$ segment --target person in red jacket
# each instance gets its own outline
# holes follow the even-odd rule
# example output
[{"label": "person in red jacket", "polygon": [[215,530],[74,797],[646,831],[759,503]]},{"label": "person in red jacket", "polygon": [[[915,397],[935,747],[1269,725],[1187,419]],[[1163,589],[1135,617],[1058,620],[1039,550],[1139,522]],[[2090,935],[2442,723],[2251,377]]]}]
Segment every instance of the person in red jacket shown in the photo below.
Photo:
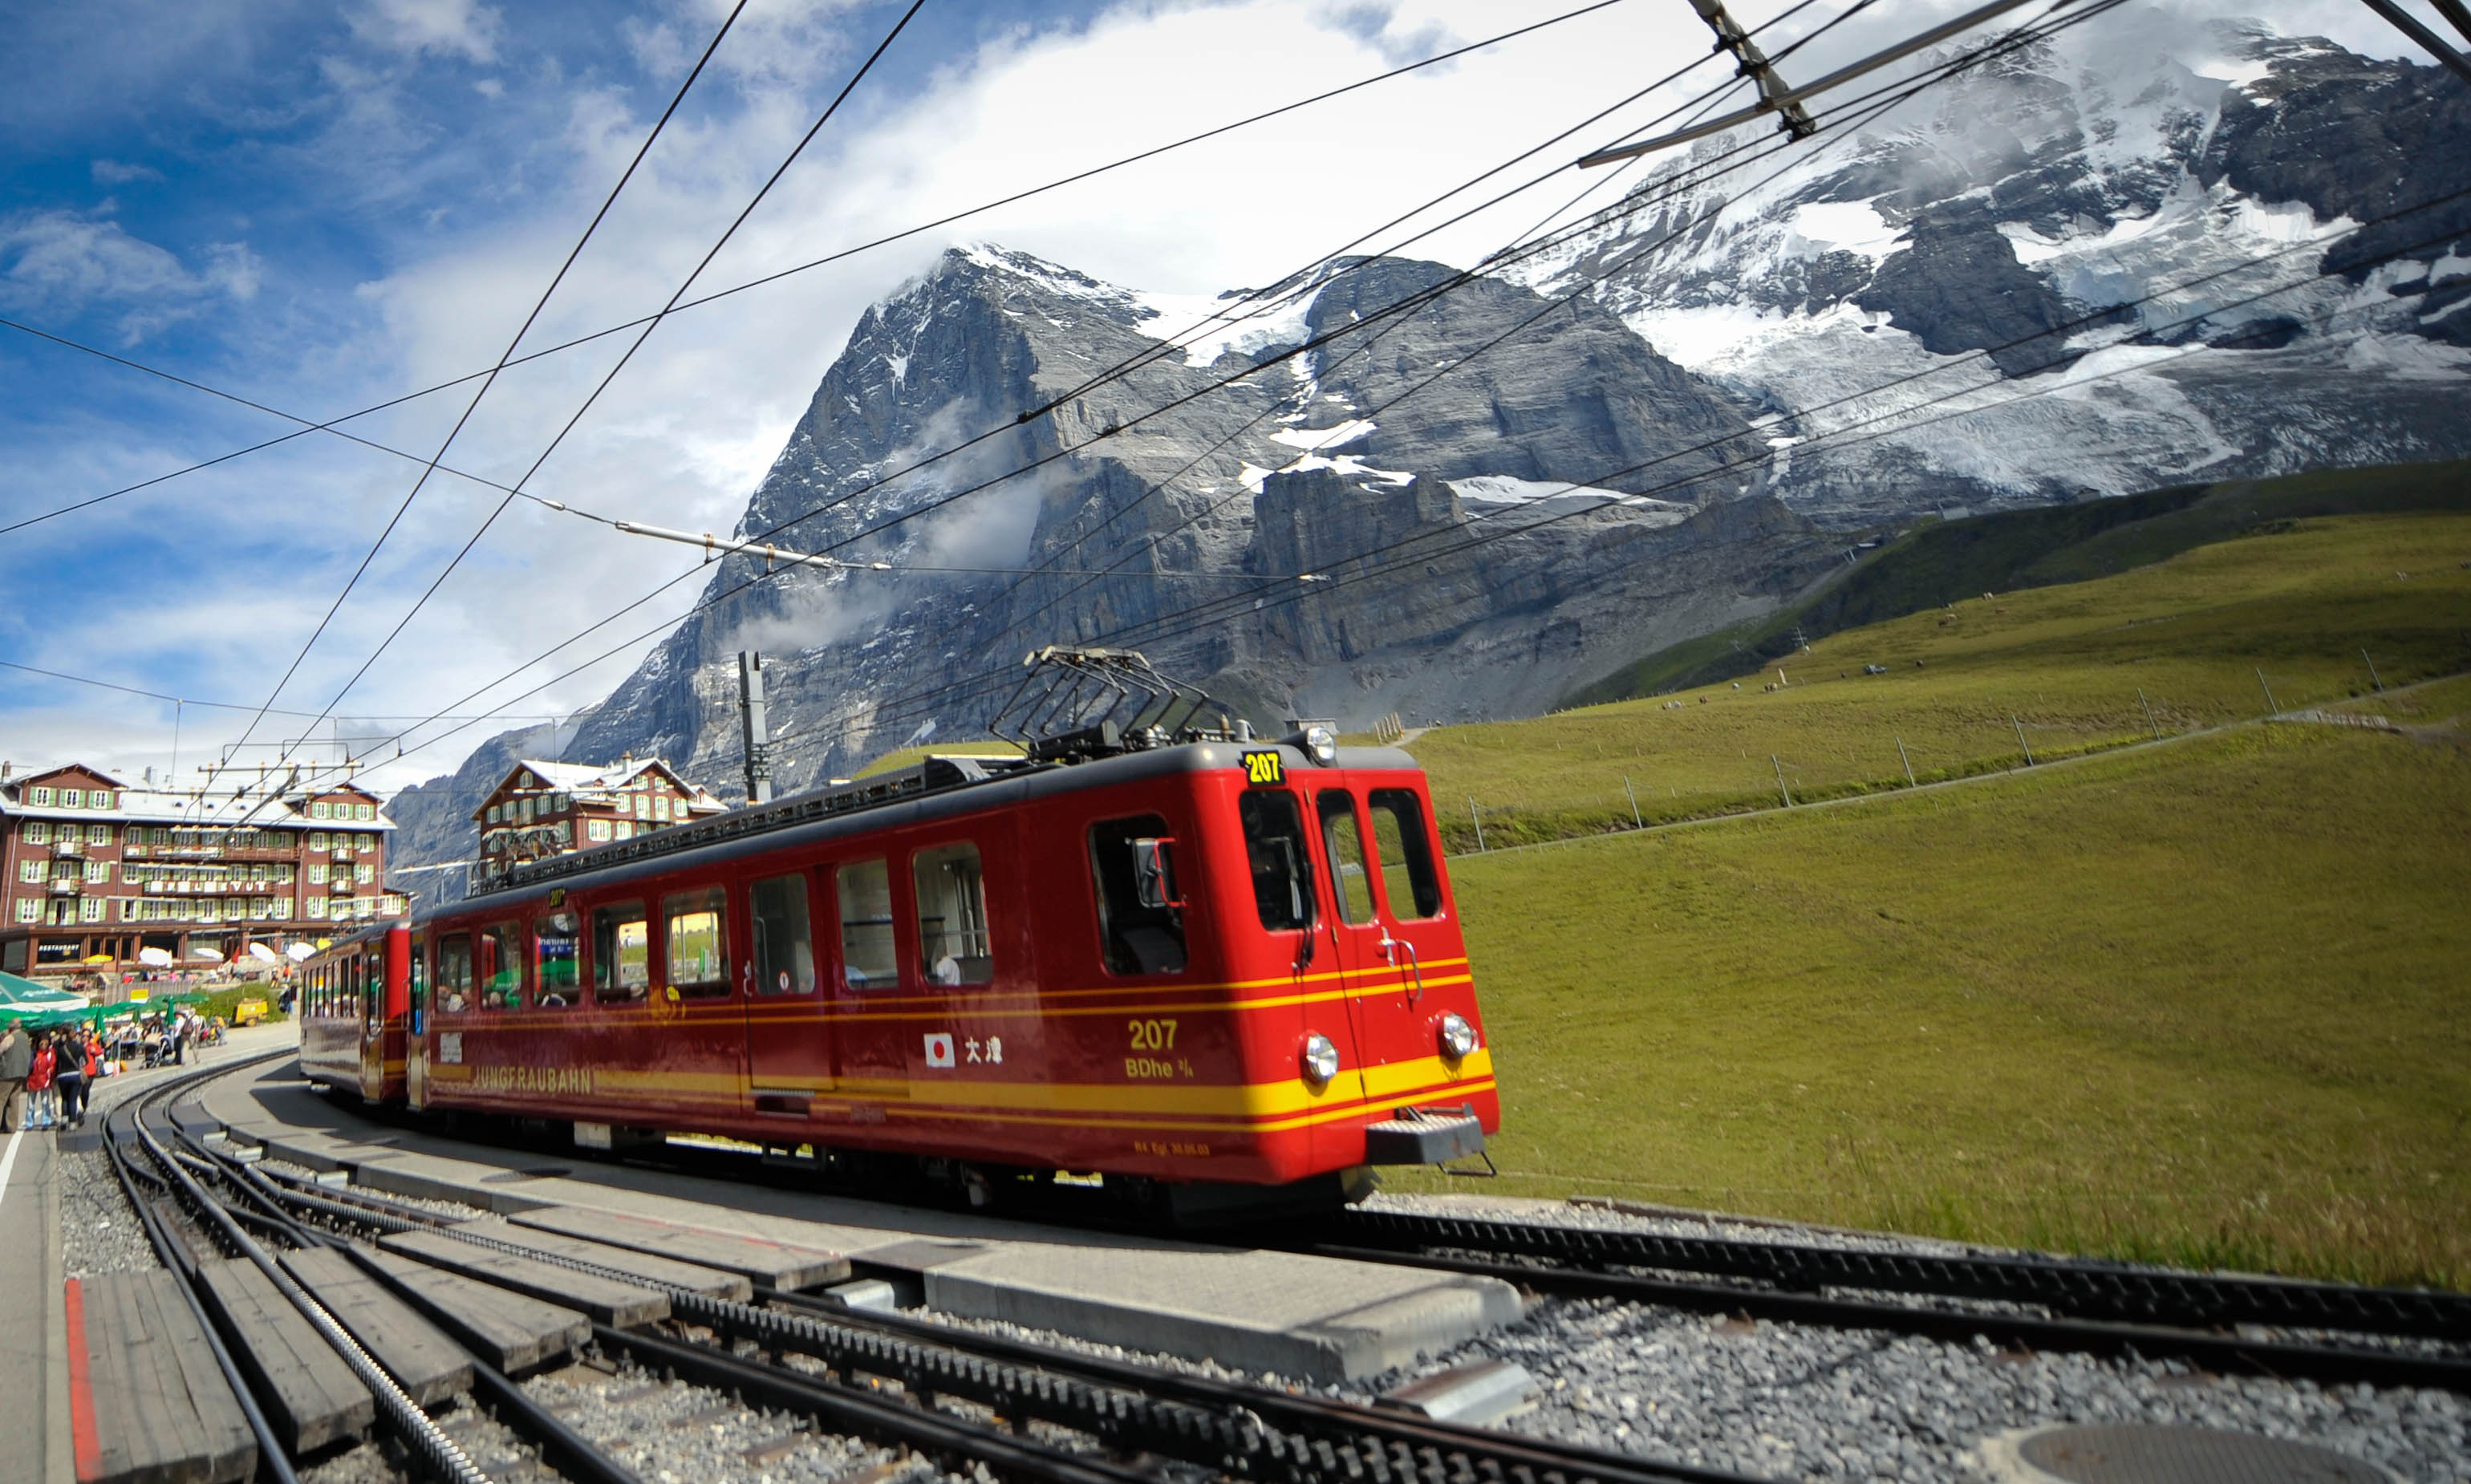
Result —
[{"label": "person in red jacket", "polygon": [[58,1063],[50,1035],[38,1035],[30,1064],[26,1084],[31,1103],[29,1127],[38,1129],[54,1127],[57,1121],[57,1094],[52,1086]]}]

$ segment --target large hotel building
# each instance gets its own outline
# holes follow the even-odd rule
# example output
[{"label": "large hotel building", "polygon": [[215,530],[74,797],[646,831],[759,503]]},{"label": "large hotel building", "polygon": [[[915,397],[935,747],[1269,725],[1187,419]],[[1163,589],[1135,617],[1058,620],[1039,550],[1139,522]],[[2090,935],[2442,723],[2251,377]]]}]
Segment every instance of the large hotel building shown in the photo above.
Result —
[{"label": "large hotel building", "polygon": [[0,767],[0,971],[47,976],[133,969],[143,949],[158,949],[182,967],[202,968],[242,957],[255,942],[279,952],[295,941],[312,942],[405,910],[406,899],[385,887],[386,840],[394,828],[375,795],[351,784],[314,789],[243,788],[205,792],[134,787],[85,766],[72,765],[14,776]]}]

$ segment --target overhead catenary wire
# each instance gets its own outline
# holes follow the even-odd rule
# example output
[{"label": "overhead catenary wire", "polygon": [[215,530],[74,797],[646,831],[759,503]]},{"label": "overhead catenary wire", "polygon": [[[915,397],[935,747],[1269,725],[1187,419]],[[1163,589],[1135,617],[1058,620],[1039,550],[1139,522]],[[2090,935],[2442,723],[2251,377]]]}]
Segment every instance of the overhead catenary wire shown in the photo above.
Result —
[{"label": "overhead catenary wire", "polygon": [[[1620,5],[1624,0],[1595,0],[1589,4],[1408,63],[911,226],[682,302],[667,313],[681,314],[1192,146],[1336,98]],[[341,424],[385,412],[492,374],[571,350],[642,326],[657,316],[633,318],[518,356],[498,366],[471,372],[329,418],[315,421],[118,356],[66,337],[0,316],[0,327],[16,330],[303,425],[294,431],[0,527],[1,536],[318,433],[332,434],[405,459],[420,458],[341,431]],[[447,465],[440,470],[502,490],[508,487]]]},{"label": "overhead catenary wire", "polygon": [[747,0],[738,0],[683,82],[550,281],[503,352],[413,484],[276,683],[265,704],[243,731],[241,742],[245,743],[305,660],[405,515],[409,512],[442,459],[544,310],[693,86],[744,8]]}]

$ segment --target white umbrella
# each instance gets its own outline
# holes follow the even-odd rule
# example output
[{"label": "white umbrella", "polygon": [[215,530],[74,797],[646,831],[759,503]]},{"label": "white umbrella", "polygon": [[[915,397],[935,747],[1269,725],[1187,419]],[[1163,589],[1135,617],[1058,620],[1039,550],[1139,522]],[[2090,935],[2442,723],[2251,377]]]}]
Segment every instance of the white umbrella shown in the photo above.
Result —
[{"label": "white umbrella", "polygon": [[296,942],[290,945],[285,951],[289,957],[296,962],[304,961],[316,954],[315,946],[305,942]]},{"label": "white umbrella", "polygon": [[280,961],[280,955],[270,946],[262,942],[251,942],[248,946],[248,953],[251,957],[265,963],[275,963]]},{"label": "white umbrella", "polygon": [[138,960],[144,965],[156,968],[169,967],[173,961],[172,955],[168,951],[155,947],[146,947],[139,950]]},{"label": "white umbrella", "polygon": [[214,961],[222,961],[225,956],[219,949],[203,946],[193,946],[190,950],[190,957]]}]

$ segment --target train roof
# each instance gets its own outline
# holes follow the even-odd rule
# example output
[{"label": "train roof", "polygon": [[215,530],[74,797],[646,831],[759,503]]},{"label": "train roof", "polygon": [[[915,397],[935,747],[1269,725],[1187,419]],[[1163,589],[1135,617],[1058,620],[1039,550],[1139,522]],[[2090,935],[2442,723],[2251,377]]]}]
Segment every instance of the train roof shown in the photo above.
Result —
[{"label": "train roof", "polygon": [[[428,909],[421,918],[454,914],[498,896],[516,895],[556,884],[578,888],[614,883],[676,869],[691,856],[707,864],[791,842],[791,837],[823,839],[864,829],[974,812],[999,803],[1019,802],[1173,774],[1238,768],[1245,754],[1280,750],[1300,777],[1319,768],[1307,752],[1289,742],[1199,741],[1133,750],[1078,762],[932,754],[916,765],[855,783],[839,784],[620,841],[518,864],[463,900]],[[1396,747],[1341,747],[1330,769],[1417,769],[1415,759]]]}]

